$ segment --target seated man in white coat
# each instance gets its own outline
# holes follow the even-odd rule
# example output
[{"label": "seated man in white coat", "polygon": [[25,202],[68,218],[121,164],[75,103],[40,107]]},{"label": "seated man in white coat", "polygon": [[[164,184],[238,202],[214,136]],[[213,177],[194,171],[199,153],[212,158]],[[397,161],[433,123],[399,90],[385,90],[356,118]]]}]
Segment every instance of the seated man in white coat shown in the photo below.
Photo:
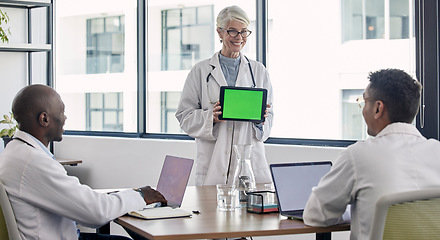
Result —
[{"label": "seated man in white coat", "polygon": [[370,239],[370,232],[376,201],[385,194],[436,187],[440,187],[440,141],[423,137],[412,122],[418,111],[421,89],[421,85],[405,72],[395,69],[387,69],[371,73],[369,77],[370,82],[364,92],[362,101],[364,104],[362,113],[368,128],[368,134],[375,137],[364,141],[360,141],[350,146],[340,154],[329,173],[323,177],[317,187],[313,189],[304,212],[304,222],[309,225],[316,226],[326,226],[337,224],[349,204],[351,205],[351,239]]},{"label": "seated man in white coat", "polygon": [[18,123],[19,129],[0,156],[0,180],[4,185],[9,197],[16,219],[19,231],[22,239],[66,240],[111,239],[128,239],[124,237],[87,233],[79,233],[76,223],[89,227],[97,228],[128,212],[144,208],[147,204],[155,202],[167,203],[163,195],[147,186],[134,190],[128,190],[110,194],[96,192],[86,185],[82,185],[76,177],[68,176],[63,166],[56,161],[47,147],[50,141],[62,141],[63,128],[66,118],[64,114],[64,105],[58,93],[53,89],[44,85],[32,85],[24,88],[14,98],[12,109],[14,116]]}]

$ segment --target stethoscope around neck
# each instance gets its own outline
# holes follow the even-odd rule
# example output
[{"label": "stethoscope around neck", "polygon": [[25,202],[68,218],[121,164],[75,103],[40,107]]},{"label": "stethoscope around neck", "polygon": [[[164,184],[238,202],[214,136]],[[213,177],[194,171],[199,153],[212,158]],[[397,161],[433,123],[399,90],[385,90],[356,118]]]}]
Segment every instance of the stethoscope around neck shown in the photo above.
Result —
[{"label": "stethoscope around neck", "polygon": [[[215,101],[211,101],[211,98],[209,89],[208,84],[209,80],[212,75],[211,73],[215,68],[216,67],[212,65],[212,71],[208,74],[206,79],[207,85],[207,93],[209,101],[211,104],[215,104],[217,102]],[[246,56],[244,56],[248,62],[248,64],[252,80],[253,84],[252,83],[252,88],[255,88],[256,86],[256,85],[253,72],[252,69],[251,64],[249,60]]]}]

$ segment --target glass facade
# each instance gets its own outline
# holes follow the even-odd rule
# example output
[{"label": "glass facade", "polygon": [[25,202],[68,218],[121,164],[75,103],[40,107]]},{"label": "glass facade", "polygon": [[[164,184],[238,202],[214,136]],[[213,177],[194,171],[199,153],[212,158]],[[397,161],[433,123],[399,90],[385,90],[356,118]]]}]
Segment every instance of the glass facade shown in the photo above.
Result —
[{"label": "glass facade", "polygon": [[[215,22],[218,12],[226,6],[238,5],[247,12],[251,20],[249,28],[253,33],[249,38],[243,52],[248,58],[255,59],[258,33],[256,26],[256,1],[203,1],[191,0],[185,1],[151,0],[146,3],[146,25],[145,80],[145,89],[137,89],[138,74],[137,57],[139,53],[137,47],[137,1],[104,1],[64,0],[57,3],[56,38],[57,67],[56,86],[66,104],[66,113],[69,117],[65,129],[70,130],[89,131],[110,131],[132,133],[137,132],[138,116],[138,91],[145,91],[146,133],[182,134],[179,125],[174,116],[183,86],[189,71],[194,64],[210,57],[221,48]],[[351,140],[367,138],[361,112],[354,101],[368,84],[367,73],[383,68],[399,68],[413,74],[415,70],[413,25],[414,15],[412,1],[389,0],[320,0],[318,2],[300,1],[281,2],[268,0],[267,38],[264,43],[267,47],[266,67],[268,68],[274,91],[274,122],[271,137],[284,138]],[[97,96],[108,97],[118,102],[118,107],[95,106],[92,100]],[[86,8],[74,8],[77,4],[90,6]]]},{"label": "glass facade", "polygon": [[342,0],[342,35],[343,41],[370,39],[408,39],[410,36],[410,18],[415,14],[410,12],[410,5],[413,1],[405,0]]},{"label": "glass facade", "polygon": [[211,56],[214,51],[214,39],[209,36],[213,36],[215,29],[213,5],[209,6],[194,7],[174,9],[166,9],[161,11],[162,19],[162,66],[162,70],[188,70],[196,63]]},{"label": "glass facade", "polygon": [[86,130],[91,131],[123,131],[123,93],[86,93],[86,111],[87,115],[86,122]]},{"label": "glass facade", "polygon": [[112,16],[114,17],[96,18],[87,20],[87,74],[104,73],[115,73],[124,71],[124,51],[125,47],[124,40],[124,30],[125,26],[124,21],[124,16]]},{"label": "glass facade", "polygon": [[[368,76],[369,72],[385,68],[400,68],[415,76],[414,37],[409,24],[396,24],[391,20],[396,15],[407,16],[407,23],[412,23],[414,16],[408,1],[374,0],[354,0],[326,1],[313,1],[283,3],[274,1],[268,1],[268,19],[273,23],[269,25],[267,63],[274,89],[274,120],[271,137],[309,139],[355,140],[367,138],[365,124],[361,112],[353,100],[360,96],[368,84]],[[321,7],[309,12],[303,9],[313,9],[316,4]],[[406,26],[404,32],[401,26]]]}]

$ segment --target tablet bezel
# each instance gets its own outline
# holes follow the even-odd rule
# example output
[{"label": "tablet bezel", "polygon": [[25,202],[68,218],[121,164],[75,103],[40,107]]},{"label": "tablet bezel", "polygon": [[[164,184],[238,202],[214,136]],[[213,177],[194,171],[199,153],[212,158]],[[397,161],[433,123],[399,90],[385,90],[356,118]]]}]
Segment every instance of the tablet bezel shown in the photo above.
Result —
[{"label": "tablet bezel", "polygon": [[[219,115],[219,119],[222,120],[243,121],[253,122],[256,123],[260,123],[265,121],[265,116],[264,118],[266,108],[267,106],[267,89],[261,88],[241,87],[221,86],[220,89],[220,95],[219,100],[221,108],[222,113]],[[262,101],[261,106],[261,114],[260,119],[256,119],[238,118],[227,118],[223,117],[224,102],[225,92],[228,89],[238,90],[251,91],[258,91],[263,93]]]}]

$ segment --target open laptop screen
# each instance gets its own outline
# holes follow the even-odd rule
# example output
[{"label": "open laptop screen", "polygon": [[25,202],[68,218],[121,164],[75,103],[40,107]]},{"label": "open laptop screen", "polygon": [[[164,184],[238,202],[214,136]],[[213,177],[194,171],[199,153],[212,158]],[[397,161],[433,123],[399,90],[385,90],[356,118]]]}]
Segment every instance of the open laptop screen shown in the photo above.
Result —
[{"label": "open laptop screen", "polygon": [[167,155],[164,162],[156,190],[160,192],[167,200],[169,206],[176,207],[180,207],[182,203],[184,195],[190,175],[194,160],[179,157],[171,156]]},{"label": "open laptop screen", "polygon": [[304,210],[305,206],[310,195],[313,187],[317,186],[320,180],[331,168],[331,163],[329,160],[324,162],[309,162],[297,163],[275,164],[270,165],[272,176],[278,199],[280,213],[291,211]]}]

